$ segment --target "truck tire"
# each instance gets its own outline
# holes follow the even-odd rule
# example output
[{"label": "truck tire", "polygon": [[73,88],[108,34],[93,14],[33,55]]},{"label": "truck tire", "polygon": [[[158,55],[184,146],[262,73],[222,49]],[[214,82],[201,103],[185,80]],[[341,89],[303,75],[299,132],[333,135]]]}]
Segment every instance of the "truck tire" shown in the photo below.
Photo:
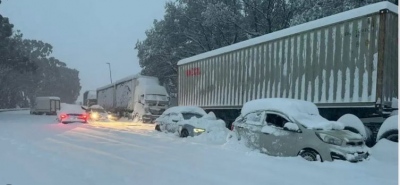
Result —
[{"label": "truck tire", "polygon": [[398,130],[390,130],[386,132],[378,139],[382,139],[384,138],[393,142],[399,143],[398,142]]}]

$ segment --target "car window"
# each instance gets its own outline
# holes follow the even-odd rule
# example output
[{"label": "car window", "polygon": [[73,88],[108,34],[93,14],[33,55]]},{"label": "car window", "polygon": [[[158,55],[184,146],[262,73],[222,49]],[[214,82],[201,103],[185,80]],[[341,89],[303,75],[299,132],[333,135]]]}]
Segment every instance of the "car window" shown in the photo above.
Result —
[{"label": "car window", "polygon": [[284,128],[282,127],[286,124],[284,123],[290,122],[285,118],[284,118],[281,116],[277,114],[269,113],[266,116],[266,121],[267,125],[271,125],[279,128]]},{"label": "car window", "polygon": [[195,113],[182,113],[183,118],[184,120],[188,120],[192,118],[192,117],[201,118],[202,116],[202,115]]},{"label": "car window", "polygon": [[256,125],[262,125],[262,121],[261,121],[263,116],[263,112],[255,112],[253,113],[247,114],[246,117],[246,122],[247,124]]}]

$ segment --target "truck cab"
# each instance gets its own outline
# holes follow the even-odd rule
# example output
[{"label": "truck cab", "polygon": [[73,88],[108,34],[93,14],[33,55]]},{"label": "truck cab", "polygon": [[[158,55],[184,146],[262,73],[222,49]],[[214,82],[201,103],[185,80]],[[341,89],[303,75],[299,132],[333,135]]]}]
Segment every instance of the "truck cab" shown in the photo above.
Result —
[{"label": "truck cab", "polygon": [[144,122],[151,122],[155,120],[157,118],[169,107],[169,96],[165,93],[154,94],[150,94],[151,92],[147,93],[149,94],[141,94],[138,102],[137,109],[135,109],[135,114],[133,115],[139,116],[138,118]]}]

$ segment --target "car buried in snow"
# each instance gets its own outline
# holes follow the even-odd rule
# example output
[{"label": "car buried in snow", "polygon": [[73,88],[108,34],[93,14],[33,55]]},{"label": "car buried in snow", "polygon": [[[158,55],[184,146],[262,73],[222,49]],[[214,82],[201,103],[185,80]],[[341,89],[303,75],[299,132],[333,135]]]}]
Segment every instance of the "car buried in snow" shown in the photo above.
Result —
[{"label": "car buried in snow", "polygon": [[277,98],[271,98],[269,99],[262,99],[250,101],[245,103],[241,111],[241,116],[239,116],[233,124],[233,130],[238,140],[243,140],[246,146],[259,150],[263,153],[274,156],[300,156],[309,161],[322,161],[345,160],[355,162],[364,160],[368,155],[368,150],[361,135],[345,130],[343,124],[339,122],[329,121],[319,115],[316,105],[310,102],[300,100]]},{"label": "car buried in snow", "polygon": [[155,120],[155,129],[159,131],[165,132],[176,133],[181,137],[196,136],[201,134],[219,130],[225,128],[225,122],[221,120],[217,120],[217,119],[213,113],[208,114],[202,109],[198,107],[192,106],[175,106],[177,107],[172,107],[166,110],[160,117]]}]

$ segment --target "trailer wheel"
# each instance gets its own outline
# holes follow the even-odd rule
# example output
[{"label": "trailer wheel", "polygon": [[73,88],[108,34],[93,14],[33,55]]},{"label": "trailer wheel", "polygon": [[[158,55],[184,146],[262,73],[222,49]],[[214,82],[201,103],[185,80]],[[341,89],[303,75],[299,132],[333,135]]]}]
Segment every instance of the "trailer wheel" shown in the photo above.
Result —
[{"label": "trailer wheel", "polygon": [[390,130],[388,131],[382,135],[380,139],[384,138],[393,142],[396,142],[397,144],[398,140],[398,130]]}]

